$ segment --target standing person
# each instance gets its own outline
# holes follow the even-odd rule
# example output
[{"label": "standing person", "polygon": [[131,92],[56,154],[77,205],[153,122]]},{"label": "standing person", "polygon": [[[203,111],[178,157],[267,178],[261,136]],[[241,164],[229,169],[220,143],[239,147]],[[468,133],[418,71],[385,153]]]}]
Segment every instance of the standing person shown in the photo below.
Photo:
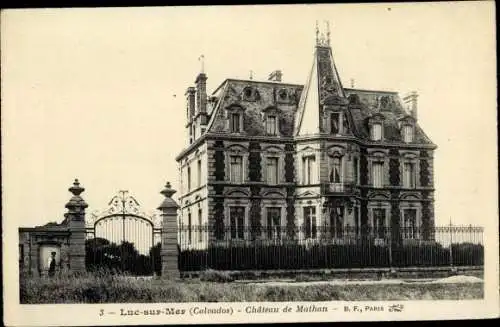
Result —
[{"label": "standing person", "polygon": [[49,277],[53,277],[55,275],[56,261],[55,256],[56,258],[56,252],[52,251],[54,252],[51,252],[51,256],[49,259],[49,268],[48,273]]}]

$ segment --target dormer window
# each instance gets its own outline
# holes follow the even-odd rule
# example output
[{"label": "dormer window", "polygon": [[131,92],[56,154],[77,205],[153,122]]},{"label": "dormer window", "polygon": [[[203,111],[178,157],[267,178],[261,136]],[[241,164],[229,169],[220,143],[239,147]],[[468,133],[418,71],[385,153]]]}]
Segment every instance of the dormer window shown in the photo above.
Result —
[{"label": "dormer window", "polygon": [[331,135],[346,134],[350,131],[348,118],[346,113],[344,112],[331,112],[328,117],[329,117],[329,121],[328,123],[327,130],[329,127],[329,132]]},{"label": "dormer window", "polygon": [[265,129],[265,133],[270,136],[276,136],[280,135],[279,130],[279,125],[280,111],[277,107],[273,106],[271,106],[262,110],[262,117]]},{"label": "dormer window", "polygon": [[403,140],[405,143],[409,143],[413,142],[414,130],[412,125],[407,124],[403,126],[402,131]]},{"label": "dormer window", "polygon": [[378,141],[382,140],[382,124],[380,123],[373,123],[371,127],[371,139],[374,141]]},{"label": "dormer window", "polygon": [[232,113],[230,122],[231,124],[231,132],[235,133],[239,133],[241,130],[241,126],[240,122],[241,118],[241,114],[239,113]]},{"label": "dormer window", "polygon": [[342,133],[349,133],[350,129],[349,127],[349,123],[346,112],[344,113],[342,117],[342,126],[343,130]]},{"label": "dormer window", "polygon": [[340,132],[340,117],[339,113],[332,113],[330,116],[330,128],[331,134],[339,134]]},{"label": "dormer window", "polygon": [[260,100],[260,95],[259,91],[255,88],[250,86],[248,86],[244,88],[242,94],[242,99],[245,101],[249,101],[251,102]]},{"label": "dormer window", "polygon": [[274,115],[268,115],[266,119],[266,133],[269,135],[277,135],[277,129],[278,131],[277,124],[277,117]]},{"label": "dormer window", "polygon": [[245,108],[237,104],[233,104],[226,108],[226,130],[231,133],[244,133],[244,112]]},{"label": "dormer window", "polygon": [[280,100],[284,101],[286,100],[288,96],[287,91],[286,89],[282,89],[281,91],[280,89],[279,96]]}]

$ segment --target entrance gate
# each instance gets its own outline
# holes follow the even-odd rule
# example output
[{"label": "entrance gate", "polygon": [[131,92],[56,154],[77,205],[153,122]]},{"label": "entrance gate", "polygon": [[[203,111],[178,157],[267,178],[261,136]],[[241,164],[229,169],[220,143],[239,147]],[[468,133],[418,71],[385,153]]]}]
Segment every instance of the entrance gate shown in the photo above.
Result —
[{"label": "entrance gate", "polygon": [[149,214],[143,212],[138,201],[126,191],[119,191],[119,194],[113,197],[105,210],[90,214],[86,220],[86,270],[106,270],[117,271],[135,276],[161,274],[161,259],[160,255],[161,245],[161,219],[155,213]]}]

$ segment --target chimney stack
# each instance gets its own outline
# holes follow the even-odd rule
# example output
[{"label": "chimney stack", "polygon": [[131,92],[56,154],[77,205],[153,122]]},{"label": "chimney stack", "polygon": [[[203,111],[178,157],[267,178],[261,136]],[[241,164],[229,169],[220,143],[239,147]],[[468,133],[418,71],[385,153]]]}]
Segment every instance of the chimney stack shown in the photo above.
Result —
[{"label": "chimney stack", "polygon": [[196,101],[197,113],[206,113],[206,102],[207,98],[206,89],[206,83],[207,77],[205,73],[201,72],[197,77],[195,82],[196,84]]},{"label": "chimney stack", "polygon": [[187,117],[188,123],[191,122],[195,114],[195,93],[196,91],[194,87],[188,87],[185,94],[186,95],[187,107]]},{"label": "chimney stack", "polygon": [[417,105],[417,101],[418,95],[416,91],[412,91],[406,96],[403,99],[405,106],[410,109],[409,110],[412,117],[413,117],[416,121],[418,116]]},{"label": "chimney stack", "polygon": [[276,70],[271,73],[270,74],[268,78],[269,81],[281,82],[282,80],[282,74],[281,70]]}]

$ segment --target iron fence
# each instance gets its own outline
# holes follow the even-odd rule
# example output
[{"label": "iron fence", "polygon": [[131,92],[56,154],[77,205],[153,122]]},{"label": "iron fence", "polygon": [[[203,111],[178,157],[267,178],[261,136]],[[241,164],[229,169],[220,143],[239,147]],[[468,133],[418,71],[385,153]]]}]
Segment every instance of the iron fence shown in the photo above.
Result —
[{"label": "iron fence", "polygon": [[393,228],[318,226],[279,226],[267,227],[243,226],[234,228],[203,225],[199,226],[180,225],[178,234],[179,256],[179,270],[184,271],[198,271],[207,269],[224,270],[307,269],[333,268],[396,267],[433,266],[479,266],[484,265],[483,228],[470,226],[453,226],[425,228]]}]

